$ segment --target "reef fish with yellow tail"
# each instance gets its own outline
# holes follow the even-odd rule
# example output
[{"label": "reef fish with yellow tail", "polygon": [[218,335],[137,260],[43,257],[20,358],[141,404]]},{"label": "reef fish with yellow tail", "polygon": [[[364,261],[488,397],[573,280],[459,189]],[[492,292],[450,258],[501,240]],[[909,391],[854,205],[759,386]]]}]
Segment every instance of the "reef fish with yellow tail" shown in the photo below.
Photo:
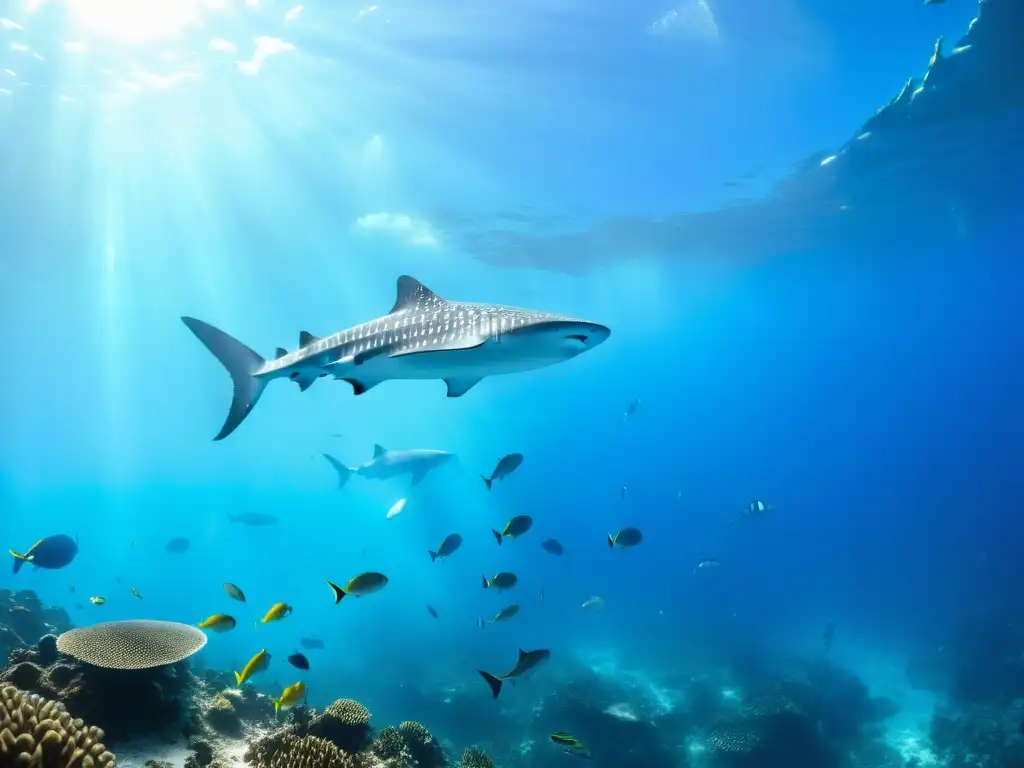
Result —
[{"label": "reef fish with yellow tail", "polygon": [[491,490],[494,481],[503,479],[514,472],[522,463],[524,458],[522,454],[518,453],[511,453],[501,458],[492,473],[489,477],[481,475],[481,479],[485,482],[488,490]]},{"label": "reef fish with yellow tail", "polygon": [[63,568],[70,564],[75,558],[78,552],[77,542],[69,536],[61,534],[40,538],[25,554],[20,554],[12,549],[8,551],[14,559],[13,573],[17,574],[25,563],[29,563],[38,568],[53,570]]},{"label": "reef fish with yellow tail", "polygon": [[592,759],[591,753],[582,743],[578,738],[564,732],[555,732],[550,737],[551,741],[562,747],[565,753],[585,759]]},{"label": "reef fish with yellow tail", "polygon": [[234,431],[253,410],[270,381],[281,378],[291,380],[304,392],[320,377],[328,376],[348,382],[356,395],[362,395],[386,380],[445,380],[448,397],[462,397],[485,377],[529,371],[566,361],[601,344],[611,333],[606,326],[567,316],[482,303],[465,303],[446,300],[410,275],[398,277],[394,304],[386,315],[323,338],[304,331],[299,334],[299,349],[291,352],[279,347],[273,360],[266,360],[246,345],[213,326],[192,317],[181,317],[184,323],[228,371],[233,383],[233,397],[226,419],[214,440],[224,439]]},{"label": "reef fish with yellow tail", "polygon": [[229,631],[235,628],[237,622],[233,617],[223,614],[214,614],[197,624],[198,628],[213,632],[221,633]]},{"label": "reef fish with yellow tail", "polygon": [[461,546],[463,539],[461,535],[457,533],[453,533],[446,536],[442,541],[436,551],[427,550],[432,562],[440,558],[443,559],[453,554]]},{"label": "reef fish with yellow tail", "polygon": [[267,669],[271,660],[271,656],[266,649],[262,649],[250,659],[241,672],[234,672],[238,687],[242,685],[254,675]]},{"label": "reef fish with yellow tail", "polygon": [[642,534],[639,529],[631,527],[621,528],[615,535],[607,534],[607,539],[608,547],[612,548],[616,547],[625,548],[636,546],[642,542]]},{"label": "reef fish with yellow tail", "polygon": [[494,588],[500,591],[514,587],[518,583],[518,578],[514,573],[508,572],[500,572],[488,580],[487,576],[482,576],[482,583],[484,588]]},{"label": "reef fish with yellow tail", "polygon": [[502,544],[502,539],[506,537],[514,539],[526,533],[532,527],[533,521],[532,517],[525,515],[519,515],[511,518],[501,532],[492,529],[492,533],[496,539],[499,546]]},{"label": "reef fish with yellow tail", "polygon": [[286,687],[279,698],[274,700],[275,715],[283,709],[288,709],[293,707],[305,700],[307,692],[306,687],[302,681],[300,681],[290,686]]},{"label": "reef fish with yellow tail", "polygon": [[541,664],[549,660],[551,654],[549,650],[540,649],[529,652],[519,649],[517,662],[513,669],[503,675],[497,676],[482,670],[477,671],[490,686],[492,693],[492,698],[497,699],[499,695],[504,681],[524,676]]},{"label": "reef fish with yellow tail", "polygon": [[336,605],[347,595],[352,595],[358,597],[376,592],[384,588],[388,582],[388,578],[384,574],[373,572],[364,572],[350,579],[344,588],[328,580],[328,584],[334,593]]},{"label": "reef fish with yellow tail", "polygon": [[266,624],[275,621],[279,621],[289,615],[293,610],[291,606],[284,602],[277,602],[267,612],[261,620],[260,623]]},{"label": "reef fish with yellow tail", "polygon": [[478,618],[478,626],[483,630],[488,623],[495,623],[508,620],[514,616],[519,612],[520,608],[519,604],[511,604],[498,611],[493,618],[486,620]]}]

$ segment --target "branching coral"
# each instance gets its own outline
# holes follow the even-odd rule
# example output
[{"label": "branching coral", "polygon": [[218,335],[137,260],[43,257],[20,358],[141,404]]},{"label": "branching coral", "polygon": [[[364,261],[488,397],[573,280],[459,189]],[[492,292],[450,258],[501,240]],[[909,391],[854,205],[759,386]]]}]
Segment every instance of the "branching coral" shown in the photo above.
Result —
[{"label": "branching coral", "polygon": [[472,746],[465,749],[462,754],[460,762],[460,768],[494,768],[494,762],[478,747]]},{"label": "branching coral", "polygon": [[33,695],[26,695],[12,686],[4,686],[0,691],[0,766],[11,768],[15,766],[38,766],[42,768],[113,768],[116,764],[115,757],[102,745],[103,731],[93,727],[87,727],[80,719],[73,719],[62,704]]}]

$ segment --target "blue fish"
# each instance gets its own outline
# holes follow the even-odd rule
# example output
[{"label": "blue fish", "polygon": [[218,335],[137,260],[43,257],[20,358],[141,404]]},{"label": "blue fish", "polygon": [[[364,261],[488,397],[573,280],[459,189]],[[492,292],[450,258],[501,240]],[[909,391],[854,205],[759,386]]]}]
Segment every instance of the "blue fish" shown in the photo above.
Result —
[{"label": "blue fish", "polygon": [[13,573],[17,574],[26,562],[38,568],[49,569],[59,569],[71,564],[78,552],[78,546],[76,541],[67,535],[60,534],[40,539],[26,553],[20,554],[12,550],[8,551],[14,559]]}]

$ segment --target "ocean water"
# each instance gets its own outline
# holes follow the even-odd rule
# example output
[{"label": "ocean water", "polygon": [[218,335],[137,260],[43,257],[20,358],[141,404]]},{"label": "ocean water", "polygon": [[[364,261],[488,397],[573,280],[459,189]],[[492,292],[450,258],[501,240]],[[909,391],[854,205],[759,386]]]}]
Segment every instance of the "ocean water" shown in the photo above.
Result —
[{"label": "ocean water", "polygon": [[[66,607],[75,626],[140,617],[192,623],[224,611],[238,620],[192,659],[197,668],[238,671],[262,647],[273,661],[250,685],[272,695],[302,679],[313,707],[355,697],[383,724],[417,719],[442,740],[452,758],[476,743],[502,768],[572,764],[549,735],[563,730],[581,739],[596,766],[898,767],[934,765],[1023,765],[1024,636],[1020,630],[1022,350],[1019,202],[1024,185],[1022,8],[1013,0],[937,4],[792,0],[361,2],[10,0],[0,3],[0,316],[7,355],[0,383],[0,544],[20,553],[52,533],[77,537],[80,554],[63,570],[0,569],[0,589],[33,589],[47,604]],[[324,337],[389,313],[399,276],[410,274],[446,300],[518,306],[587,319],[611,329],[607,341],[550,367],[485,378],[462,397],[447,398],[443,381],[386,381],[361,395],[328,375],[306,390],[275,380],[235,433],[214,442],[231,402],[231,378],[179,318],[200,317],[265,356],[298,349],[300,330]],[[748,717],[757,695],[797,680],[808,730],[772,753],[722,753],[713,729]],[[372,459],[375,448],[447,450],[457,457],[419,481],[352,477],[342,488],[324,453],[353,468]],[[494,699],[478,672],[508,673],[521,650],[549,649],[551,660]],[[936,723],[992,716],[1007,720],[988,742],[939,738]],[[390,579],[383,591],[335,604],[330,587],[372,570]],[[523,453],[523,466],[489,490],[480,480],[508,453]],[[304,636],[324,640],[305,673],[286,662]],[[525,513],[533,529],[498,546],[491,531]],[[609,549],[607,536],[628,525],[644,532],[639,547]],[[465,541],[450,558],[433,562],[427,553],[453,532]],[[500,595],[480,579],[513,570],[520,583]],[[279,600],[295,609],[284,621],[253,626]],[[511,621],[477,626],[510,602],[522,607]],[[231,521],[245,511],[275,516],[266,528]],[[245,605],[227,599],[224,581],[244,589]],[[540,549],[548,537],[565,545],[562,557]],[[741,513],[758,500],[772,507],[759,517]],[[167,552],[168,540],[187,537],[187,552]]]}]

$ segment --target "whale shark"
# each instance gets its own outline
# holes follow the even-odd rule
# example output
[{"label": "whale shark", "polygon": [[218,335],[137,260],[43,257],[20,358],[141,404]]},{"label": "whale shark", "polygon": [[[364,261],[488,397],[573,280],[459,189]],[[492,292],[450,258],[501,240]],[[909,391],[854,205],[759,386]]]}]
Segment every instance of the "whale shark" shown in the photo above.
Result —
[{"label": "whale shark", "polygon": [[552,313],[493,304],[457,302],[444,299],[411,276],[398,277],[395,303],[386,315],[322,338],[303,330],[299,335],[299,349],[290,352],[280,347],[269,361],[235,338],[207,323],[189,316],[180,318],[227,370],[235,388],[227,417],[214,440],[222,440],[235,431],[257,404],[269,382],[282,377],[296,382],[303,392],[319,378],[327,376],[350,383],[355,395],[362,395],[386,380],[445,380],[448,397],[462,397],[485,377],[528,371],[569,360],[607,340],[611,329],[601,324]]},{"label": "whale shark", "polygon": [[439,450],[425,449],[401,450],[388,450],[378,444],[374,446],[373,457],[367,462],[357,467],[348,467],[329,454],[322,455],[338,473],[339,489],[343,488],[352,475],[358,475],[369,479],[386,480],[405,474],[411,475],[411,485],[416,485],[424,479],[430,471],[454,458],[454,454]]}]

